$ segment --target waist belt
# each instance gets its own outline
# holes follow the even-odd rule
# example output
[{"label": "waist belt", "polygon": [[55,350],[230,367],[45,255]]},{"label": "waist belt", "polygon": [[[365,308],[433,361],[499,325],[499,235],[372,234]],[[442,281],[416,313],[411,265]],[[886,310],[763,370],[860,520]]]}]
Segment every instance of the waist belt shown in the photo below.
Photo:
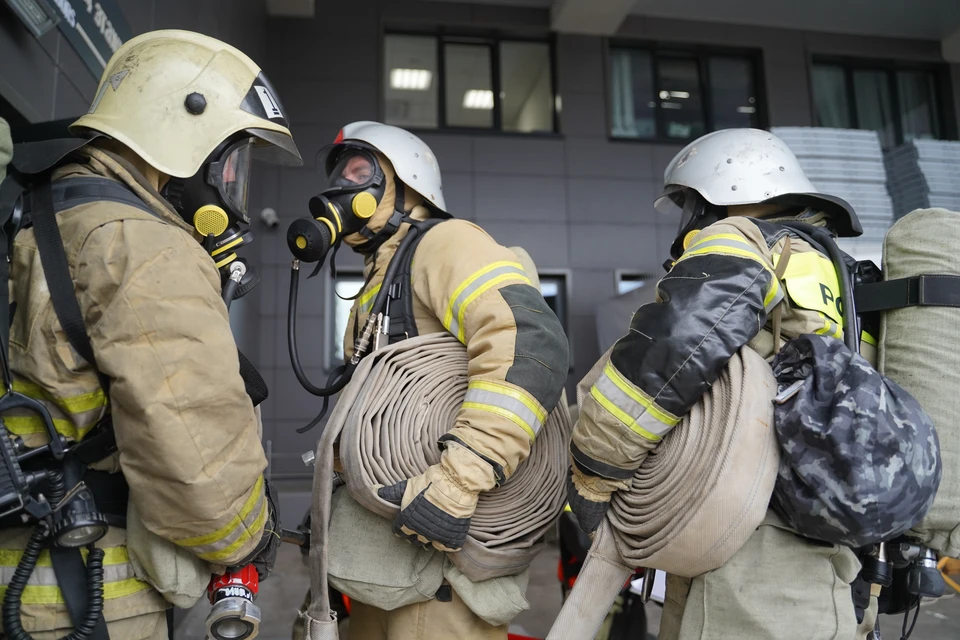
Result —
[{"label": "waist belt", "polygon": [[[467,354],[464,345],[445,332],[408,339],[374,352],[361,361],[349,385],[343,391],[318,445],[313,491],[311,570],[312,602],[305,619],[309,639],[335,638],[336,625],[328,601],[326,546],[333,478],[333,444],[340,437],[340,454],[351,496],[366,508],[392,521],[398,508],[377,497],[377,486],[390,485],[421,473],[441,459],[437,441],[452,428],[467,391]],[[544,534],[552,528],[565,503],[564,483],[568,467],[567,446],[573,426],[562,398],[533,445],[530,456],[502,486],[481,494],[463,550],[447,556],[472,581],[518,574],[528,567],[542,547]]]},{"label": "waist belt", "polygon": [[[773,399],[776,394],[776,382],[768,363],[752,349],[744,347],[729,362],[721,377],[647,458],[633,476],[631,491],[616,492],[573,589],[552,628],[547,640],[593,638],[614,600],[636,567],[659,569],[678,576],[693,577],[720,567],[742,546],[764,519],[776,479],[779,461],[779,449],[773,424]],[[605,357],[580,385],[588,389],[605,363]]]}]

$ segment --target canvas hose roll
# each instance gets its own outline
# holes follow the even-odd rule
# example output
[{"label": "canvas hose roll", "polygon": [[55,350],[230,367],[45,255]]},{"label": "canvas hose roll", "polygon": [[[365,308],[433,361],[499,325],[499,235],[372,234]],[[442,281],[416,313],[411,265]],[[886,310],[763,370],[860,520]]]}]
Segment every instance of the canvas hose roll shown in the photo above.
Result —
[{"label": "canvas hose roll", "polygon": [[[549,633],[548,640],[577,640],[593,637],[621,589],[636,567],[652,568],[683,577],[694,577],[720,567],[741,548],[765,517],[776,479],[780,453],[773,421],[773,400],[778,390],[769,363],[747,346],[732,357],[718,380],[682,420],[645,459],[634,475],[630,490],[615,493],[573,589]],[[609,351],[579,385],[578,396],[593,385],[608,360]]]},{"label": "canvas hose roll", "polygon": [[[350,495],[363,506],[392,522],[399,509],[377,496],[377,489],[420,474],[441,459],[437,440],[452,428],[467,391],[467,349],[449,333],[437,333],[408,339],[371,353],[360,362],[349,385],[343,391],[317,446],[313,486],[312,545],[310,550],[312,602],[305,615],[306,637],[312,640],[337,638],[337,625],[328,603],[327,544],[333,485],[334,444],[339,437],[339,451]],[[473,581],[518,574],[528,567],[544,544],[544,535],[553,527],[566,501],[564,485],[567,471],[567,447],[572,427],[563,397],[531,447],[531,454],[504,484],[480,495],[463,550],[447,555],[456,567]]]}]

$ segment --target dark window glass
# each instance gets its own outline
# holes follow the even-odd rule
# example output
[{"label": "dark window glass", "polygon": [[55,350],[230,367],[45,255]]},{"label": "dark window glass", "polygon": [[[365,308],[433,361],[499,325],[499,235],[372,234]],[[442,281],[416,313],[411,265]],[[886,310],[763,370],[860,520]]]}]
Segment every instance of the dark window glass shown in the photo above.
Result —
[{"label": "dark window glass", "polygon": [[758,122],[756,93],[753,75],[753,67],[748,59],[738,57],[720,56],[712,56],[709,60],[710,98],[714,129],[721,129],[743,127],[756,127]]},{"label": "dark window glass", "polygon": [[491,54],[490,47],[486,45],[460,44],[446,44],[444,48],[446,95],[446,125],[453,127],[465,127],[492,128],[494,123],[493,115],[494,101],[491,68]]},{"label": "dark window glass", "polygon": [[703,108],[701,98],[699,69],[696,60],[681,58],[658,57],[658,68],[659,82],[658,103],[662,113],[663,130],[667,138],[689,139],[701,136],[705,131]]},{"label": "dark window glass", "polygon": [[398,126],[416,128],[446,128],[497,129],[510,132],[538,133],[555,131],[558,105],[553,78],[552,49],[548,42],[453,35],[424,35],[391,33],[384,36],[383,71],[384,121]]},{"label": "dark window glass", "polygon": [[854,70],[853,79],[858,128],[877,131],[883,147],[888,148],[895,146],[896,140],[891,92],[888,73],[884,71],[868,70]]},{"label": "dark window glass", "polygon": [[847,90],[845,73],[843,67],[828,65],[814,65],[812,72],[816,127],[847,128],[852,127],[850,107]]},{"label": "dark window glass", "polygon": [[622,49],[611,52],[611,105],[612,135],[616,137],[635,138],[656,138],[655,99],[652,57],[648,51]]},{"label": "dark window glass", "polygon": [[500,43],[500,82],[502,118],[502,130],[507,131],[530,132],[548,132],[553,130],[554,98],[552,83],[549,47],[546,43],[513,41]]},{"label": "dark window glass", "polygon": [[936,139],[942,136],[938,97],[937,75],[932,71],[921,69],[901,69],[897,63],[878,61],[853,61],[839,60],[819,62],[812,67],[812,86],[817,126],[871,130],[877,131],[883,148],[888,149],[913,139]]},{"label": "dark window glass", "polygon": [[899,104],[904,140],[919,139],[937,139],[941,135],[938,115],[936,85],[934,74],[922,71],[902,71],[897,73]]},{"label": "dark window glass", "polygon": [[760,126],[759,99],[754,81],[756,72],[753,60],[748,56],[721,54],[698,55],[673,52],[661,52],[654,49],[614,48],[610,51],[610,116],[611,136],[621,138],[690,140],[710,131],[726,128]]},{"label": "dark window glass", "polygon": [[384,75],[385,121],[390,124],[405,127],[437,128],[438,124],[437,40],[433,37],[386,35],[384,45]]}]

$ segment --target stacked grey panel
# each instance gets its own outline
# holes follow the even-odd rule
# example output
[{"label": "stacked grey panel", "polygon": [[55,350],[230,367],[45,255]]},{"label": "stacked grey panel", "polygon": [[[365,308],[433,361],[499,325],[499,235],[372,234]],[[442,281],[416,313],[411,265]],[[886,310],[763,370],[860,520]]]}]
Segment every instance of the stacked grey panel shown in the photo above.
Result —
[{"label": "stacked grey panel", "polygon": [[940,207],[960,212],[960,141],[913,140],[887,153],[886,160],[888,183],[894,204],[895,216],[899,218],[918,208]]},{"label": "stacked grey panel", "polygon": [[851,204],[860,219],[864,232],[860,238],[843,240],[839,243],[843,249],[859,259],[872,259],[879,265],[883,238],[894,219],[894,206],[887,188],[887,174],[879,138],[875,131],[805,127],[775,127],[770,130],[785,142],[798,159],[804,171],[818,191],[842,198]]}]

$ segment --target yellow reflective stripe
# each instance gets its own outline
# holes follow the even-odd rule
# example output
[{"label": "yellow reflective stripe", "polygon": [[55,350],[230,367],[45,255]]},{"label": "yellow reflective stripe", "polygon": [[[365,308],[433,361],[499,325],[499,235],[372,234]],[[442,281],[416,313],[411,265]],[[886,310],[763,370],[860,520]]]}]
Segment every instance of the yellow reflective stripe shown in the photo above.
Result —
[{"label": "yellow reflective stripe", "polygon": [[501,394],[514,399],[520,402],[534,414],[540,421],[544,421],[547,417],[547,413],[539,404],[539,403],[517,388],[488,381],[480,380],[469,382],[468,389],[479,389]]},{"label": "yellow reflective stripe", "polygon": [[658,407],[655,403],[632,385],[629,381],[625,379],[615,367],[609,361],[604,368],[604,372],[617,387],[660,421],[671,427],[679,423],[679,419]]},{"label": "yellow reflective stripe", "polygon": [[465,401],[462,405],[463,408],[470,408],[488,412],[505,418],[513,422],[525,430],[533,441],[536,439],[536,434],[531,427],[527,424],[516,414],[498,406],[474,402],[469,402]]},{"label": "yellow reflective stripe", "polygon": [[566,503],[563,509],[564,512],[572,512],[572,509],[568,502]]},{"label": "yellow reflective stripe", "polygon": [[198,554],[198,557],[209,562],[216,563],[220,563],[230,557],[245,544],[249,542],[252,538],[250,531],[260,529],[264,524],[267,518],[268,506],[265,500],[259,515],[249,528],[244,528],[241,534],[234,542],[220,550],[207,553]]},{"label": "yellow reflective stripe", "polygon": [[[64,600],[58,586],[44,585],[29,585],[24,588],[21,600],[22,604],[63,604]],[[134,594],[151,588],[149,584],[133,577],[125,580],[114,582],[105,582],[103,588],[104,599],[109,600],[119,598]],[[7,587],[6,585],[0,585],[0,599],[5,595]]]},{"label": "yellow reflective stripe", "polygon": [[516,280],[525,284],[531,284],[520,263],[512,261],[498,261],[487,265],[469,276],[456,288],[451,296],[442,322],[445,328],[462,342],[465,342],[465,333],[463,325],[466,310],[473,301],[491,288],[509,280]]},{"label": "yellow reflective stripe", "polygon": [[[126,547],[122,546],[103,549],[105,574],[104,599],[115,599],[136,593],[151,588],[149,584],[133,577],[110,581],[110,574],[118,575],[119,566],[128,565],[127,572],[119,571],[119,575],[133,575],[133,569],[129,562],[129,555]],[[64,602],[59,587],[54,584],[28,584],[23,591],[22,602],[26,604],[60,604]],[[49,550],[42,550],[32,579],[37,579],[40,572],[50,572],[41,582],[55,582]],[[0,566],[10,569],[18,566],[24,550],[0,549]],[[89,554],[87,548],[80,548],[81,554],[85,561]],[[4,596],[7,585],[0,585],[0,597]],[[109,567],[115,568],[112,572]]]},{"label": "yellow reflective stripe", "polygon": [[[103,549],[104,553],[104,558],[103,563],[105,566],[123,564],[129,562],[129,556],[127,548],[123,546]],[[16,567],[19,563],[23,553],[23,549],[0,549],[0,566],[11,567]],[[45,549],[41,553],[38,559],[36,566],[41,567],[52,567],[52,562],[49,550]],[[82,557],[86,559],[88,555],[88,550],[84,547],[80,549]]]},{"label": "yellow reflective stripe", "polygon": [[873,346],[877,346],[877,342],[876,338],[864,330],[861,334],[861,340],[864,342]]},{"label": "yellow reflective stripe", "polygon": [[263,496],[263,477],[260,476],[240,512],[229,521],[226,525],[211,533],[200,536],[173,541],[179,546],[194,547],[213,544],[231,535],[247,520],[256,505]]},{"label": "yellow reflective stripe", "polygon": [[13,389],[38,400],[45,399],[70,413],[81,413],[101,408],[107,404],[107,400],[102,389],[72,397],[53,399],[48,398],[40,386],[26,381],[14,380]]},{"label": "yellow reflective stripe", "polygon": [[704,237],[696,242],[684,252],[678,262],[688,258],[701,255],[718,254],[732,255],[752,260],[762,265],[771,276],[771,284],[764,297],[764,308],[768,311],[782,299],[779,282],[774,271],[766,259],[740,236],[734,234],[720,233]]},{"label": "yellow reflective stripe", "polygon": [[382,283],[373,287],[370,291],[366,292],[357,300],[361,311],[365,313],[369,311],[375,299],[375,297],[382,287]]},{"label": "yellow reflective stripe", "polygon": [[[15,435],[26,435],[47,433],[46,427],[42,419],[38,416],[6,416],[2,418],[9,431]],[[96,425],[95,423],[79,428],[67,419],[53,419],[54,427],[59,434],[75,440],[80,440],[92,430]]]},{"label": "yellow reflective stripe", "polygon": [[821,312],[816,312],[820,315],[824,322],[824,326],[814,332],[817,334],[826,335],[836,338],[840,338],[842,334],[842,330],[840,326],[832,321],[827,315]]},{"label": "yellow reflective stripe", "polygon": [[547,412],[534,400],[518,389],[509,386],[487,381],[473,381],[468,384],[468,389],[463,405],[500,415],[523,427],[527,432],[535,437],[539,432],[547,416]]},{"label": "yellow reflective stripe", "polygon": [[657,443],[661,438],[655,434],[648,431],[642,427],[630,416],[603,395],[596,386],[592,386],[590,391],[591,395],[600,405],[624,424],[643,438]]}]

